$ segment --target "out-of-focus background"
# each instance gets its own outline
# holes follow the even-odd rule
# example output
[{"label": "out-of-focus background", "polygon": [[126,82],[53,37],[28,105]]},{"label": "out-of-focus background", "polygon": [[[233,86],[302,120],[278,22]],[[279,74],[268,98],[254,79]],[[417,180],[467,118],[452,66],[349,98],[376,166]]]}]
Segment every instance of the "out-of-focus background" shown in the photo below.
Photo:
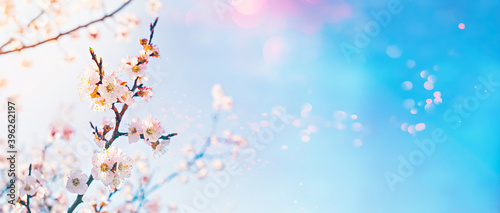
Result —
[{"label": "out-of-focus background", "polygon": [[[222,113],[218,134],[227,129],[246,137],[259,134],[258,127],[268,126],[273,107],[282,106],[292,118],[283,131],[274,132],[264,148],[256,151],[256,158],[248,162],[245,155],[236,158],[241,170],[200,212],[343,212],[499,212],[500,187],[498,178],[500,170],[498,125],[500,96],[500,53],[499,2],[494,0],[473,1],[341,0],[205,0],[161,1],[161,9],[155,14],[147,13],[152,1],[135,0],[116,15],[136,14],[141,22],[124,40],[116,39],[116,18],[93,25],[99,34],[99,40],[89,39],[87,28],[80,30],[78,41],[68,37],[38,47],[0,56],[0,78],[8,80],[0,90],[2,99],[16,95],[21,106],[18,123],[19,144],[25,147],[35,146],[46,138],[50,124],[59,119],[71,123],[75,128],[76,142],[93,139],[87,121],[99,122],[103,115],[112,116],[112,112],[92,112],[88,103],[80,98],[78,92],[79,76],[91,61],[88,51],[89,46],[109,65],[107,70],[118,70],[121,58],[138,54],[140,47],[138,39],[149,35],[149,24],[157,16],[159,20],[153,41],[160,49],[160,59],[150,61],[148,78],[153,85],[154,97],[148,103],[142,102],[131,108],[129,117],[155,115],[161,120],[167,131],[179,133],[164,157],[155,160],[153,165],[161,175],[175,168],[177,152],[196,138],[207,136],[213,107],[210,92],[213,85],[219,83],[234,101],[234,110]],[[169,183],[158,192],[164,207],[171,203],[190,205],[197,192],[203,190],[209,180],[193,179],[186,184]],[[67,25],[60,26],[62,31],[102,16],[103,11],[81,12],[75,7],[68,15]],[[25,23],[38,14],[39,6],[15,2]],[[91,170],[90,156],[82,156],[80,168],[87,173]],[[103,1],[104,11],[111,12],[123,2]],[[9,40],[14,28],[1,27],[2,42]],[[442,143],[431,141],[422,147],[421,141],[433,138],[433,131],[441,133]],[[137,146],[129,147],[125,140],[118,146],[128,152],[146,148]],[[68,149],[79,149],[68,144]]]}]

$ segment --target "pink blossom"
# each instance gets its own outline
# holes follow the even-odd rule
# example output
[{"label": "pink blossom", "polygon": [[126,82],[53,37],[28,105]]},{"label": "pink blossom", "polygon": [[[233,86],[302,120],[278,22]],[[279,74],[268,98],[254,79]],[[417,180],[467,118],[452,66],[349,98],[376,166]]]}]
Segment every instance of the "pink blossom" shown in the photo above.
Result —
[{"label": "pink blossom", "polygon": [[143,134],[143,131],[141,122],[139,118],[136,118],[132,119],[130,126],[128,130],[128,135],[129,143],[133,143],[137,142],[140,138],[140,134]]},{"label": "pink blossom", "polygon": [[159,143],[156,147],[154,151],[153,156],[154,158],[158,158],[159,156],[164,155],[167,149],[165,148],[169,145],[170,141],[171,140],[164,140],[160,142]]},{"label": "pink blossom", "polygon": [[117,99],[122,95],[121,93],[125,90],[123,85],[120,85],[121,82],[113,75],[109,75],[111,76],[105,76],[102,81],[102,85],[99,85],[98,91],[100,95],[104,98],[107,103],[110,104],[117,102]]},{"label": "pink blossom", "polygon": [[131,173],[133,161],[131,157],[123,155],[121,155],[118,160],[116,170],[116,174],[118,178],[129,178],[131,175]]},{"label": "pink blossom", "polygon": [[66,187],[70,192],[80,194],[80,195],[85,194],[86,191],[88,187],[88,185],[86,184],[88,180],[88,176],[85,174],[84,174],[79,170],[74,172],[70,175],[70,176],[66,184]]},{"label": "pink blossom", "polygon": [[110,109],[112,104],[107,102],[106,101],[103,97],[99,97],[91,100],[91,106],[93,110],[98,111],[105,111],[106,109]]},{"label": "pink blossom", "polygon": [[27,194],[28,195],[33,196],[37,190],[39,186],[39,185],[35,178],[31,176],[27,176],[23,182],[23,184],[20,189],[20,193],[19,191],[21,197]]},{"label": "pink blossom", "polygon": [[144,100],[146,101],[153,96],[153,92],[151,88],[147,87],[142,87],[144,88],[139,88],[138,96],[143,97]]},{"label": "pink blossom", "polygon": [[113,180],[114,176],[115,176],[113,171],[112,170],[113,166],[116,161],[116,157],[109,154],[107,150],[94,154],[92,159],[92,163],[94,167],[92,169],[92,176],[97,180],[101,180],[105,185],[109,185]]},{"label": "pink blossom", "polygon": [[121,96],[118,97],[118,98],[120,102],[125,104],[129,106],[130,106],[135,103],[135,101],[133,97],[134,93],[131,91],[129,91],[127,87],[120,87],[123,89],[120,89],[125,91],[120,91]]},{"label": "pink blossom", "polygon": [[137,57],[129,57],[129,61],[130,60],[128,63],[125,59],[122,59],[122,64],[119,70],[122,72],[123,72],[128,75],[129,75],[130,79],[134,80],[138,77],[144,77],[145,73],[144,71],[147,67],[145,63],[143,63],[139,64],[139,58]]},{"label": "pink blossom", "polygon": [[92,176],[97,180],[101,180],[106,187],[110,190],[115,189],[119,189],[123,185],[124,179],[131,176],[131,172],[133,160],[129,157],[122,153],[120,149],[113,147],[94,154],[92,163],[94,167],[92,169]]},{"label": "pink blossom", "polygon": [[142,127],[144,131],[144,137],[145,141],[150,142],[154,142],[158,140],[165,131],[161,128],[160,124],[161,123],[156,121],[149,115],[146,120],[143,121],[142,126]]}]

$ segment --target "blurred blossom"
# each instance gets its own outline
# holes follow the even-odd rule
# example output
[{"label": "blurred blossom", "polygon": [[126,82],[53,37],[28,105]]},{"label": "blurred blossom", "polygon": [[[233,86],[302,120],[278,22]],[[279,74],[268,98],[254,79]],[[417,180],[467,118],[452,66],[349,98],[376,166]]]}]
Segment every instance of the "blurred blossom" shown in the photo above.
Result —
[{"label": "blurred blossom", "polygon": [[70,62],[74,61],[76,57],[74,52],[69,51],[65,53],[64,60],[68,62]]},{"label": "blurred blossom", "polygon": [[226,96],[224,91],[221,85],[219,84],[215,84],[212,89],[212,91],[213,103],[212,103],[214,110],[218,111],[221,110],[232,110],[233,106],[233,101],[231,97]]},{"label": "blurred blossom", "polygon": [[156,16],[158,13],[162,8],[162,2],[158,0],[148,0],[146,3],[147,8],[147,12],[152,16]]},{"label": "blurred blossom", "polygon": [[99,39],[99,32],[97,28],[91,26],[87,28],[87,30],[89,38],[93,39],[91,40],[95,40]]}]

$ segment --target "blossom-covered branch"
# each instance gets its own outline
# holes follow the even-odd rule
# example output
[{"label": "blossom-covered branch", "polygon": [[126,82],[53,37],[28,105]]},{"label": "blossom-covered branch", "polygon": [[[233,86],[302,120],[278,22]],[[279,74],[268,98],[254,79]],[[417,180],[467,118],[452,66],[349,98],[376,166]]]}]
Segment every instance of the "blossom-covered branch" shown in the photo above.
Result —
[{"label": "blossom-covered branch", "polygon": [[[142,139],[155,150],[155,154],[164,152],[170,138],[177,134],[173,133],[166,135],[162,135],[165,131],[161,128],[160,123],[156,121],[150,116],[141,123],[137,118],[132,120],[128,133],[121,133],[119,129],[123,117],[129,106],[134,103],[134,97],[141,97],[146,100],[152,97],[152,90],[140,83],[150,57],[159,57],[158,49],[152,44],[154,29],[157,23],[158,19],[150,25],[150,39],[141,39],[140,42],[144,49],[141,52],[140,56],[134,58],[122,66],[121,70],[128,73],[130,78],[134,80],[134,86],[128,87],[127,82],[119,79],[114,72],[110,75],[106,75],[103,64],[102,58],[97,59],[95,52],[90,48],[91,57],[95,64],[95,68],[89,70],[83,80],[81,91],[83,97],[88,97],[92,103],[94,110],[101,111],[108,109],[112,109],[115,115],[114,122],[110,119],[104,119],[102,131],[96,126],[90,123],[93,130],[98,146],[105,149],[102,151],[94,154],[92,161],[94,167],[91,174],[86,178],[80,173],[72,174],[71,183],[76,188],[75,192],[79,194],[73,204],[69,207],[68,212],[73,212],[80,203],[81,203],[87,187],[95,180],[101,180],[108,188],[116,190],[123,184],[123,179],[131,176],[132,159],[121,152],[121,150],[111,146],[115,140],[122,136],[127,136],[130,143]],[[123,104],[120,110],[115,104]],[[112,132],[111,137],[106,138],[108,132]]]},{"label": "blossom-covered branch", "polygon": [[[71,35],[81,29],[87,28],[90,26],[103,21],[114,16],[132,2],[134,0],[127,0],[117,8],[110,13],[106,14],[99,18],[91,21],[85,24],[74,27],[73,28],[55,35],[36,42],[32,44],[24,44],[19,38],[13,37],[9,39],[3,44],[0,47],[0,55],[3,55],[16,52],[19,52],[23,50],[33,48],[38,46],[52,41],[56,41],[62,37],[69,35]],[[43,15],[47,12],[43,10],[26,25],[21,28],[21,30],[25,31],[36,21]],[[10,44],[11,48],[6,49]],[[56,1],[55,1],[55,3],[61,3]],[[53,4],[52,2],[48,4]],[[10,6],[6,8],[11,8]],[[47,6],[50,7],[51,5]]]}]

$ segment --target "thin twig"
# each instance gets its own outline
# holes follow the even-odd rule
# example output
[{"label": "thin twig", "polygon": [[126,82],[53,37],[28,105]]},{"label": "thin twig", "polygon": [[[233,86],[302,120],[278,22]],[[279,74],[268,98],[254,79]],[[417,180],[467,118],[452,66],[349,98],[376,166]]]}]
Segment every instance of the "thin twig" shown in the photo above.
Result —
[{"label": "thin twig", "polygon": [[89,27],[91,25],[96,23],[101,22],[108,18],[113,16],[118,12],[128,5],[133,0],[129,0],[124,3],[118,8],[111,13],[105,15],[99,19],[94,20],[86,24],[82,25],[79,26],[65,32],[61,33],[56,36],[39,42],[31,45],[27,45],[27,46],[23,44],[23,46],[19,48],[11,50],[5,51],[2,50],[5,46],[12,42],[14,39],[11,38],[9,41],[0,48],[0,55],[2,55],[20,51],[23,50],[32,48],[43,44],[51,41],[55,41],[59,39],[59,38],[63,36],[68,35],[80,29]]}]

